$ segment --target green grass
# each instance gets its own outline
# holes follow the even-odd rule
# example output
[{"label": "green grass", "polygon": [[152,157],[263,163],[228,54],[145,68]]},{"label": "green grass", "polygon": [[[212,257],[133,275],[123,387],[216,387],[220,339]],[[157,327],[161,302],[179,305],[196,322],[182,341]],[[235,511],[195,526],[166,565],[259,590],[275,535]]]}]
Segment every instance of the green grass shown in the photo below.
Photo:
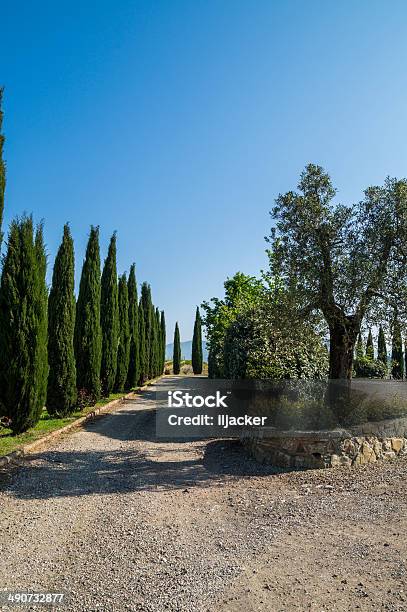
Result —
[{"label": "green grass", "polygon": [[39,421],[35,427],[21,434],[13,436],[10,429],[0,429],[0,457],[16,450],[23,445],[33,442],[43,437],[52,432],[62,428],[82,416],[86,415],[94,410],[110,402],[123,396],[123,393],[116,393],[97,402],[95,405],[86,407],[73,413],[71,416],[63,418],[56,418],[49,415],[45,409]]}]

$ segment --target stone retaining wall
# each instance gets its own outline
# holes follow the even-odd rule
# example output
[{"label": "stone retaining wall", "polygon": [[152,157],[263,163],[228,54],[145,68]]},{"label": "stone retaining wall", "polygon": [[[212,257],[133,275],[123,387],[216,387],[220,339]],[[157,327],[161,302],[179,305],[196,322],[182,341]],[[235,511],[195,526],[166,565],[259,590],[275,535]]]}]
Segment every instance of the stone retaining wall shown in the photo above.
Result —
[{"label": "stone retaining wall", "polygon": [[[380,426],[375,435],[371,434],[373,427],[368,424],[366,433],[362,433],[364,426],[347,430],[317,431],[279,431],[273,428],[265,428],[254,431],[246,431],[242,436],[242,442],[246,449],[260,462],[274,465],[278,467],[295,469],[308,468],[321,468],[358,465],[383,460],[393,459],[398,455],[407,454],[407,437],[401,436],[391,435],[405,427],[406,419],[396,419],[394,423],[387,421],[384,430],[382,424],[372,424]],[[380,431],[391,434],[383,436],[378,435]]]}]

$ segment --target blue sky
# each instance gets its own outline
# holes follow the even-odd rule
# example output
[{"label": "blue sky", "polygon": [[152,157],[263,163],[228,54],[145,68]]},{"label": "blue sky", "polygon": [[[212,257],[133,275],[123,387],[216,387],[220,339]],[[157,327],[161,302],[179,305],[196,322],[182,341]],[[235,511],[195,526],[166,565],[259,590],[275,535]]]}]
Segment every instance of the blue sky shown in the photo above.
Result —
[{"label": "blue sky", "polygon": [[296,187],[301,169],[310,161],[323,165],[331,174],[343,202],[359,199],[365,186],[382,182],[386,175],[407,176],[407,39],[405,32],[407,5],[401,1],[228,0],[42,1],[3,1],[1,6],[0,81],[5,87],[5,155],[8,166],[5,222],[24,211],[33,212],[36,220],[43,218],[51,268],[64,223],[69,220],[75,240],[77,269],[79,275],[90,224],[100,224],[103,259],[111,232],[118,230],[118,271],[128,270],[132,261],[136,261],[138,280],[151,282],[154,302],[166,310],[169,342],[176,319],[180,320],[181,340],[191,339],[195,307],[204,299],[221,294],[224,279],[239,270],[256,275],[265,264],[264,237],[270,226],[268,213],[278,193]]}]

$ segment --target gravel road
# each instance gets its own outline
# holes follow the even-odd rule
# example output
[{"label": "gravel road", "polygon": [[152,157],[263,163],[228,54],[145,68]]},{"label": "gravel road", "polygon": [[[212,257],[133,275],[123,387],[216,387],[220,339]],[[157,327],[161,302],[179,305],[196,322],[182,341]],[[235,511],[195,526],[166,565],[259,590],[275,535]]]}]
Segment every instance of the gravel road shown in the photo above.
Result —
[{"label": "gravel road", "polygon": [[[67,593],[67,602],[60,610],[86,611],[91,610],[265,612],[301,610],[330,611],[366,610],[407,611],[407,555],[406,486],[407,458],[350,470],[343,469],[285,473],[260,465],[246,456],[236,440],[159,442],[155,437],[154,392],[153,388],[119,406],[113,413],[99,418],[35,455],[3,480],[0,489],[0,589]],[[162,390],[188,386],[191,379],[166,377],[156,385]]]}]

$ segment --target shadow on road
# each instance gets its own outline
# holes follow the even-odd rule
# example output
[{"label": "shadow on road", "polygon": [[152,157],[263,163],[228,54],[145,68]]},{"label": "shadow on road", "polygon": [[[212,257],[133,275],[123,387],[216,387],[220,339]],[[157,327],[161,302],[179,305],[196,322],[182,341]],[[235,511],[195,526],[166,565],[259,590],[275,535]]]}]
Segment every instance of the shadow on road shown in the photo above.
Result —
[{"label": "shadow on road", "polygon": [[208,442],[203,449],[203,456],[199,456],[193,446],[182,450],[183,459],[177,458],[180,449],[158,447],[145,453],[134,450],[67,452],[55,450],[31,456],[16,484],[9,487],[9,493],[18,498],[25,499],[44,499],[68,496],[77,496],[145,491],[155,492],[196,486],[205,487],[221,486],[226,480],[268,475],[282,471],[271,467],[260,465],[245,454],[239,442],[235,440],[217,440]]},{"label": "shadow on road", "polygon": [[[96,418],[84,424],[84,430],[73,437],[67,438],[66,449],[63,441],[52,450],[40,452],[29,456],[24,467],[16,472],[7,486],[8,493],[20,499],[38,499],[145,491],[162,491],[196,486],[205,487],[221,486],[227,479],[236,479],[274,474],[283,471],[272,467],[261,465],[245,454],[239,440],[223,439],[164,439],[156,437],[156,412],[163,409],[157,407],[155,391],[145,390],[137,399],[125,401],[123,407],[115,413]],[[177,388],[188,387],[191,383],[186,379],[177,381]],[[174,382],[170,380],[160,384],[161,388],[167,385],[171,388]],[[204,385],[206,379],[202,378],[199,383]],[[90,438],[86,433],[94,434]]]}]

